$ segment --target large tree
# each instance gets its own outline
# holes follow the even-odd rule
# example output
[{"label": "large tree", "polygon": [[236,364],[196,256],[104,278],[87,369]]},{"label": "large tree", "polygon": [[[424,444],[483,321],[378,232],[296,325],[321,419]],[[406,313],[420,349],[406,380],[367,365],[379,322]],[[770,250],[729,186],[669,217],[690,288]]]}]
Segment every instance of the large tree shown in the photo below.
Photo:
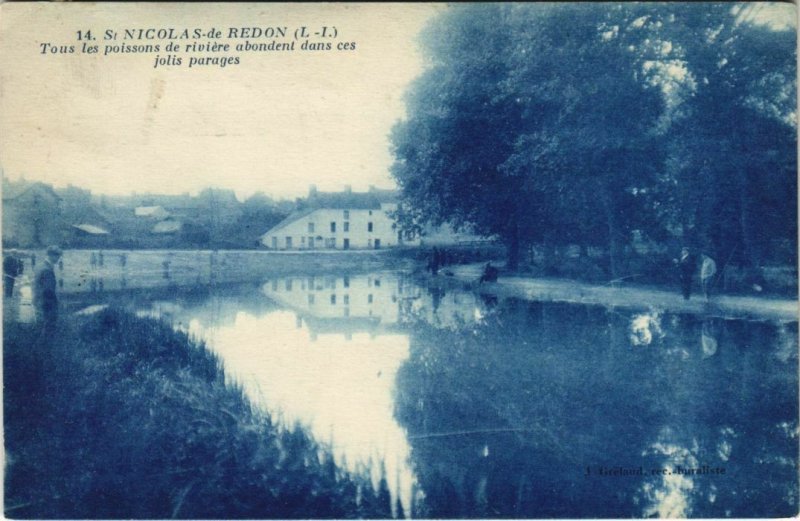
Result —
[{"label": "large tree", "polygon": [[654,124],[661,110],[661,94],[639,73],[637,54],[628,48],[640,35],[628,32],[624,23],[635,9],[622,6],[610,10],[598,5],[536,5],[481,5],[455,8],[429,28],[425,38],[431,65],[409,93],[409,118],[393,130],[396,160],[393,172],[409,203],[428,219],[475,225],[479,231],[500,236],[508,246],[510,267],[516,267],[522,246],[533,241],[608,243],[613,253],[637,202],[632,198],[654,154]]}]

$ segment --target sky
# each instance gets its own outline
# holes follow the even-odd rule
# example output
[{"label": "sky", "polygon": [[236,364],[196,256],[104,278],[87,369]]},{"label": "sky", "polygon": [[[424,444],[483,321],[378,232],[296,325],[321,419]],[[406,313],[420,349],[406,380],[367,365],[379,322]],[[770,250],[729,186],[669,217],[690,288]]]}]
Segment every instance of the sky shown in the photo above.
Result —
[{"label": "sky", "polygon": [[[380,5],[138,4],[48,4],[4,5],[1,20],[4,41],[0,58],[2,85],[0,108],[0,164],[6,177],[42,181],[58,186],[75,185],[105,194],[197,192],[208,186],[233,189],[241,199],[259,191],[278,197],[294,197],[305,194],[312,183],[322,190],[341,190],[346,184],[361,192],[371,186],[394,188],[388,169],[392,161],[388,137],[393,123],[404,116],[403,95],[408,85],[424,69],[416,36],[442,5]],[[337,27],[337,42],[356,42],[356,51],[230,52],[215,55],[239,55],[240,64],[225,66],[153,68],[155,55],[120,54],[107,57],[85,54],[41,55],[41,43],[78,44],[76,31],[92,29],[102,55],[104,29],[123,31],[127,28],[186,28],[271,27]],[[267,38],[249,38],[250,42],[269,43]]]},{"label": "sky", "polygon": [[[441,4],[124,4],[6,3],[0,6],[0,167],[8,178],[41,181],[57,186],[76,185],[103,194],[154,193],[196,193],[209,186],[233,189],[241,199],[260,191],[275,197],[292,198],[306,194],[311,183],[326,191],[341,190],[347,185],[360,192],[372,185],[383,188],[395,187],[389,172],[392,160],[388,136],[394,123],[405,116],[403,96],[411,81],[424,70],[417,36],[429,20],[447,7]],[[119,54],[106,57],[86,54],[41,54],[41,43],[77,45],[76,31],[92,29],[103,52],[102,32],[107,29],[123,32],[126,28],[184,28],[273,27],[337,27],[337,42],[356,42],[355,51],[227,52],[216,56],[239,55],[239,65],[195,67],[154,67],[154,54]],[[741,17],[777,27],[796,27],[796,11],[792,4],[762,4],[742,10]],[[263,44],[269,39],[249,39]]]}]

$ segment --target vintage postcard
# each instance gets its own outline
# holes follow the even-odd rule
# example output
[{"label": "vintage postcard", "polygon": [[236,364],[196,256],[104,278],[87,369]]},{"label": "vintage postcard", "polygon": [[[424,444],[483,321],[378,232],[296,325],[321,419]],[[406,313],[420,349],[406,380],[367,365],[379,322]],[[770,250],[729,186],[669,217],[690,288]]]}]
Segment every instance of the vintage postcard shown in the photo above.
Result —
[{"label": "vintage postcard", "polygon": [[4,516],[11,519],[560,518],[784,518],[798,515],[797,12],[789,3],[553,3],[406,4],[16,3],[0,5],[0,167],[2,171]]}]

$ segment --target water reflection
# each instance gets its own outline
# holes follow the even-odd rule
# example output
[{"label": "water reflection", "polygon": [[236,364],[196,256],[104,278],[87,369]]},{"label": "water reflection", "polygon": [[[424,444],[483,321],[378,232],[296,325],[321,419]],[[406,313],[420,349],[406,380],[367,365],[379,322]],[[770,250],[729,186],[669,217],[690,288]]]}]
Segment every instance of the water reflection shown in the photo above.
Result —
[{"label": "water reflection", "polygon": [[[412,329],[410,359],[399,371],[397,415],[409,431],[414,469],[427,498],[425,514],[431,517],[622,517],[746,516],[756,514],[787,515],[796,508],[797,477],[789,465],[771,465],[768,478],[756,460],[797,462],[797,447],[791,434],[778,434],[773,427],[776,419],[797,417],[796,352],[791,360],[777,361],[782,331],[774,325],[651,312],[626,315],[609,308],[502,301],[485,320],[457,332],[436,330],[421,322]],[[641,469],[641,473],[613,474],[615,469]],[[783,328],[796,332],[796,324]]]},{"label": "water reflection", "polygon": [[396,371],[408,357],[408,336],[400,334],[382,333],[377,337],[365,332],[314,332],[294,311],[276,311],[259,316],[240,311],[231,325],[211,328],[200,319],[190,320],[189,332],[207,340],[222,357],[228,374],[243,386],[256,404],[276,414],[287,424],[299,423],[308,427],[316,439],[331,446],[338,465],[354,471],[367,467],[372,473],[375,488],[384,473],[390,491],[406,512],[410,511],[414,477],[409,465],[409,447],[404,431],[393,418],[393,389]]},{"label": "water reflection", "polygon": [[[689,473],[688,469],[699,469],[699,464],[696,454],[698,449],[696,442],[692,449],[680,446],[672,441],[675,437],[667,427],[661,435],[658,442],[652,444],[642,456],[652,454],[656,456],[660,469],[667,469],[664,473],[643,483],[641,491],[643,506],[643,517],[678,518],[689,517],[692,513],[693,494],[695,493],[695,479],[693,473]],[[711,503],[716,499],[712,496]]]},{"label": "water reflection", "polygon": [[[288,422],[308,425],[316,440],[332,445],[338,465],[352,470],[369,469],[375,480],[384,475],[398,514],[431,517],[663,517],[788,516],[797,509],[797,324],[776,324],[667,313],[656,309],[627,312],[604,307],[505,300],[464,289],[420,284],[408,276],[390,273],[340,274],[270,278],[241,290],[200,292],[189,298],[151,294],[136,304],[140,312],[164,318],[202,338],[221,355],[229,374],[242,384],[253,401]],[[614,475],[614,469],[642,469],[638,474]],[[725,468],[715,475],[702,469]]]},{"label": "water reflection", "polygon": [[630,340],[633,345],[647,345],[651,344],[653,340],[663,337],[663,332],[661,328],[661,317],[658,312],[652,311],[647,313],[641,314],[634,316],[631,322],[630,333]]}]

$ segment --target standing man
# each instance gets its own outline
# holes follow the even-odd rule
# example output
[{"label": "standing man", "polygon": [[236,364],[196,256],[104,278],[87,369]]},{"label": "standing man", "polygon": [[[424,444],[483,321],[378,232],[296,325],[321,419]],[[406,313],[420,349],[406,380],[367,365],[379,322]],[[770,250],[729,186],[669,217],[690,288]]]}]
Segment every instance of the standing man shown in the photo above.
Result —
[{"label": "standing man", "polygon": [[22,260],[18,258],[16,250],[10,250],[3,260],[3,268],[4,296],[9,298],[13,296],[13,291],[15,283],[16,277],[22,273],[23,269],[23,264]]},{"label": "standing man", "polygon": [[690,298],[692,280],[695,269],[695,259],[690,253],[688,248],[684,247],[681,251],[680,259],[676,261],[679,267],[682,293],[685,300]]},{"label": "standing man", "polygon": [[56,279],[54,269],[62,254],[61,249],[56,246],[51,246],[47,248],[46,259],[39,269],[35,272],[33,288],[33,303],[36,314],[37,322],[43,325],[45,332],[51,332],[56,323],[58,314],[58,300],[56,292]]}]

